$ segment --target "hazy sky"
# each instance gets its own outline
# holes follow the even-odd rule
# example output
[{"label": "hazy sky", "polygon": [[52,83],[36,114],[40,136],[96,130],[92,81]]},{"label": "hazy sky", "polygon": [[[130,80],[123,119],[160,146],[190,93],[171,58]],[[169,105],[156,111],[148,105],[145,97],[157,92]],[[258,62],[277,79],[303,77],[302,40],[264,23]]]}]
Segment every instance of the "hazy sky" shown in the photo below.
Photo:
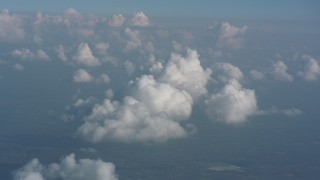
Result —
[{"label": "hazy sky", "polygon": [[61,1],[63,0],[49,1],[31,0],[27,1],[21,0],[0,1],[1,8],[7,8],[12,11],[35,12],[35,11],[56,12],[62,12],[66,9],[71,7],[76,9],[81,12],[108,14],[116,13],[129,14],[138,11],[143,11],[152,16],[195,16],[206,17],[229,18],[249,18],[278,19],[319,19],[320,15],[320,1],[314,0],[285,0],[273,1],[259,0],[255,1],[251,0],[234,1],[228,0],[200,0],[196,1],[192,0],[176,0],[168,1],[146,0],[130,0],[112,1],[108,0],[104,1],[100,0],[77,0]]},{"label": "hazy sky", "polygon": [[320,85],[320,0],[276,0],[272,1],[254,0],[167,0],[70,0],[66,1],[20,0],[0,0],[0,100],[0,179],[29,180],[76,180],[181,179],[185,180],[192,179],[319,179],[320,155],[319,127]]}]

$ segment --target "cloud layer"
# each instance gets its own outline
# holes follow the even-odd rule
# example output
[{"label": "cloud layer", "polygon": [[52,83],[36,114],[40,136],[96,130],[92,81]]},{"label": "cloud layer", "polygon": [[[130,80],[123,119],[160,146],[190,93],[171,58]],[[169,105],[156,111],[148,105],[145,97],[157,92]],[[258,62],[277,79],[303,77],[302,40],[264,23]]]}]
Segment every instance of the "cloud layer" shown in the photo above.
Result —
[{"label": "cloud layer", "polygon": [[60,163],[53,163],[47,166],[40,163],[38,159],[34,159],[32,160],[19,170],[15,171],[14,176],[14,180],[52,180],[56,179],[67,180],[86,180],[90,179],[95,180],[118,180],[117,176],[115,173],[115,166],[111,163],[107,163],[101,160],[82,159],[76,160],[74,154],[70,154],[61,160]]}]

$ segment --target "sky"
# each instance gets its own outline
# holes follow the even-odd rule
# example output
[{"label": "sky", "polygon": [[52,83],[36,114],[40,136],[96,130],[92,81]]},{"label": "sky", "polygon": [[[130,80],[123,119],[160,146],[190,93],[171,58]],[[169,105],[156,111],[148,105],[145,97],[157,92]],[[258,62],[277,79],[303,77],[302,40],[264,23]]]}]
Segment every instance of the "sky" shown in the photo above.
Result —
[{"label": "sky", "polygon": [[174,16],[192,17],[196,16],[201,17],[230,18],[267,19],[291,19],[314,20],[319,20],[320,14],[320,3],[316,0],[284,0],[276,1],[256,0],[258,1],[250,0],[237,1],[225,0],[198,0],[200,1],[186,0],[182,1],[178,0],[169,1],[145,0],[129,1],[131,0],[113,1],[108,0],[106,1],[95,0],[91,1],[81,0],[74,0],[64,1],[58,0],[53,2],[49,1],[31,0],[26,3],[24,0],[12,0],[10,1],[1,1],[1,7],[14,11],[29,12],[46,11],[44,12],[60,13],[71,7],[76,9],[81,12],[89,13],[112,14],[117,13],[130,14],[139,11],[143,11],[151,16]]},{"label": "sky", "polygon": [[184,179],[262,179],[318,179],[320,163],[319,109],[320,105],[320,31],[318,1],[281,0],[277,1],[176,1],[139,0],[135,1],[49,1],[12,1],[0,1],[2,9],[0,14],[0,175],[2,179],[31,180],[79,180]]}]

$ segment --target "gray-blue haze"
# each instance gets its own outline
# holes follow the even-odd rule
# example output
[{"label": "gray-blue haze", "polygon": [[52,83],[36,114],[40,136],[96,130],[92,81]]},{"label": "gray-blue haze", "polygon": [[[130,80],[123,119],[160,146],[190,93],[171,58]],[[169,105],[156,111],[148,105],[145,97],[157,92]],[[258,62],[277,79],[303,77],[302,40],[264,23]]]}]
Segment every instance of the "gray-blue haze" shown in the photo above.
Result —
[{"label": "gray-blue haze", "polygon": [[[26,64],[26,68],[21,73],[0,64],[0,115],[1,119],[0,134],[0,179],[12,179],[11,173],[36,156],[44,164],[58,162],[61,157],[73,152],[79,157],[96,159],[100,158],[116,165],[116,171],[121,180],[134,179],[264,179],[318,179],[320,175],[320,135],[319,126],[320,86],[319,82],[306,82],[297,78],[295,82],[291,83],[268,80],[259,82],[255,81],[246,81],[245,86],[256,90],[260,109],[268,109],[275,105],[282,109],[294,107],[303,110],[303,115],[295,117],[288,117],[281,115],[254,116],[246,123],[234,126],[220,123],[207,119],[202,106],[195,106],[190,120],[198,129],[197,133],[183,139],[173,140],[158,144],[146,144],[106,142],[101,144],[93,144],[85,142],[75,135],[76,130],[82,122],[83,115],[90,113],[90,108],[84,109],[80,112],[68,112],[76,114],[76,120],[64,122],[61,118],[66,106],[74,103],[72,97],[80,88],[82,97],[94,96],[102,100],[105,91],[111,85],[75,85],[72,81],[73,67],[67,66],[57,59],[50,62],[42,62]],[[200,41],[194,46],[199,49],[203,65],[209,67],[213,62],[226,61],[238,66],[245,72],[255,68],[270,66],[275,60],[275,54],[279,53],[285,57],[289,57],[296,52],[312,54],[318,57],[320,34],[309,29],[320,29],[316,28],[300,27],[287,29],[276,23],[268,24],[281,31],[264,32],[252,30],[246,37],[246,45],[243,49],[232,51],[232,55],[225,58],[215,59],[201,55],[201,46],[209,45]],[[112,79],[112,86],[115,91],[115,98],[121,100],[125,93],[122,89],[128,82],[126,74],[114,70],[106,65],[98,68],[91,73],[106,72],[111,76],[119,79]],[[208,37],[206,29],[195,28],[194,32],[204,32],[198,36]],[[79,150],[88,147],[96,149],[98,153],[90,153]],[[294,67],[296,62],[285,61]],[[229,167],[240,167],[234,169]]]}]

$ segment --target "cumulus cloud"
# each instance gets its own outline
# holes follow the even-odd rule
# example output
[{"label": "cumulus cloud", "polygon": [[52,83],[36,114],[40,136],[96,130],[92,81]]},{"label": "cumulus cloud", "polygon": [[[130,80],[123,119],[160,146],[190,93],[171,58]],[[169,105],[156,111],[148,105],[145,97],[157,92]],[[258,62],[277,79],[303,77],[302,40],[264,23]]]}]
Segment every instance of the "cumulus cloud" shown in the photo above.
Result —
[{"label": "cumulus cloud", "polygon": [[100,42],[96,44],[95,43],[95,47],[99,53],[103,55],[107,53],[107,49],[108,50],[110,46],[109,43]]},{"label": "cumulus cloud", "polygon": [[74,56],[74,60],[78,63],[87,66],[92,67],[99,66],[101,64],[99,60],[95,57],[93,55],[92,51],[87,43],[82,43],[78,46],[78,50],[76,56]]},{"label": "cumulus cloud", "polygon": [[138,26],[143,27],[149,26],[150,22],[149,23],[149,18],[142,12],[138,12],[134,14],[131,20],[131,22],[134,26]]},{"label": "cumulus cloud", "polygon": [[263,115],[278,114],[282,114],[290,117],[302,115],[303,112],[299,109],[295,108],[287,109],[280,109],[277,107],[273,106],[270,110],[261,110],[256,112],[257,115]]},{"label": "cumulus cloud", "polygon": [[83,83],[89,82],[93,81],[94,77],[85,70],[84,69],[80,69],[76,71],[73,76],[73,80],[74,82]]},{"label": "cumulus cloud", "polygon": [[251,69],[250,74],[252,78],[257,80],[261,80],[265,78],[265,75],[261,72],[257,70],[252,70]]},{"label": "cumulus cloud", "polygon": [[65,51],[66,51],[64,46],[60,45],[59,45],[57,49],[56,50],[56,51],[58,58],[65,62],[69,60],[68,59],[65,53]]},{"label": "cumulus cloud", "polygon": [[64,24],[65,24],[69,26],[73,25],[72,24],[72,23],[81,21],[82,17],[82,15],[76,10],[72,8],[67,9],[64,13],[63,18],[64,16]]},{"label": "cumulus cloud", "polygon": [[229,63],[218,63],[217,62],[216,67],[219,72],[219,76],[218,74],[219,79],[225,82],[229,80],[230,79],[242,80],[244,76],[243,72],[236,66],[233,65]]},{"label": "cumulus cloud", "polygon": [[7,9],[3,9],[0,15],[0,40],[10,42],[15,42],[24,39],[26,33],[25,32],[22,26],[23,24],[23,20],[22,16],[16,15],[10,15],[9,11]]},{"label": "cumulus cloud", "polygon": [[188,48],[185,58],[181,54],[172,53],[169,61],[165,67],[164,72],[160,79],[161,81],[172,85],[177,88],[185,90],[190,93],[194,97],[198,97],[207,93],[206,85],[209,79],[212,71],[209,69],[204,70],[201,65],[197,51]]},{"label": "cumulus cloud", "polygon": [[185,91],[179,90],[166,83],[161,83],[155,80],[153,76],[145,75],[136,80],[136,85],[132,96],[125,97],[122,103],[108,99],[106,99],[100,104],[96,104],[93,108],[92,113],[86,118],[86,122],[80,127],[78,128],[78,132],[85,138],[93,142],[98,142],[106,140],[116,140],[124,142],[130,142],[134,141],[139,142],[163,142],[172,139],[184,137],[188,134],[188,128],[183,126],[183,122],[187,120],[191,114],[193,101],[190,95]]},{"label": "cumulus cloud", "polygon": [[110,77],[105,73],[102,73],[97,79],[96,77],[96,82],[99,83],[110,83],[111,81]]},{"label": "cumulus cloud", "polygon": [[116,15],[113,15],[111,19],[108,21],[108,25],[114,27],[121,27],[123,24],[126,18],[122,15],[120,14]]},{"label": "cumulus cloud", "polygon": [[129,76],[130,76],[134,73],[135,69],[135,65],[131,62],[127,60],[127,61],[124,62],[124,66],[126,71]]},{"label": "cumulus cloud", "polygon": [[228,82],[222,90],[218,93],[212,94],[210,98],[206,101],[207,109],[207,113],[210,118],[217,121],[233,124],[241,123],[245,121],[252,115],[254,115],[257,109],[257,100],[255,95],[255,91],[251,89],[246,89],[242,87],[240,83],[237,80],[233,79]]},{"label": "cumulus cloud", "polygon": [[142,46],[142,37],[140,33],[138,32],[140,31],[134,30],[129,29],[131,28],[126,28],[125,30],[125,34],[128,38],[128,41],[127,39],[126,44],[124,49],[125,51],[129,51],[135,49],[136,49]]},{"label": "cumulus cloud", "polygon": [[272,74],[274,77],[274,78],[278,80],[291,82],[293,81],[293,77],[287,72],[288,69],[286,65],[283,61],[279,61],[273,64],[273,69]]},{"label": "cumulus cloud", "polygon": [[320,75],[320,66],[318,61],[312,57],[307,55],[303,55],[302,58],[306,61],[305,68],[304,66],[303,71],[300,71],[299,74],[302,78],[308,81],[313,81],[317,80]]},{"label": "cumulus cloud", "polygon": [[71,154],[60,160],[60,163],[53,163],[47,166],[40,163],[38,159],[33,159],[23,167],[18,170],[14,172],[14,180],[52,180],[56,179],[67,180],[86,180],[90,179],[95,180],[117,180],[118,178],[115,172],[115,168],[114,164],[102,161],[102,160],[81,159],[77,160],[74,154]]},{"label": "cumulus cloud", "polygon": [[247,26],[239,27],[233,26],[227,22],[223,22],[221,25],[221,27],[218,43],[221,46],[227,46],[235,48],[240,48],[242,45],[244,40],[243,35],[246,31],[248,27]]},{"label": "cumulus cloud", "polygon": [[11,55],[16,58],[18,58],[22,60],[49,60],[50,58],[46,53],[46,52],[41,49],[38,49],[38,50],[34,52],[28,49],[24,48],[20,49],[17,49],[11,52]]},{"label": "cumulus cloud", "polygon": [[24,68],[24,66],[18,63],[15,63],[13,66],[14,69],[19,70],[23,70]]}]

